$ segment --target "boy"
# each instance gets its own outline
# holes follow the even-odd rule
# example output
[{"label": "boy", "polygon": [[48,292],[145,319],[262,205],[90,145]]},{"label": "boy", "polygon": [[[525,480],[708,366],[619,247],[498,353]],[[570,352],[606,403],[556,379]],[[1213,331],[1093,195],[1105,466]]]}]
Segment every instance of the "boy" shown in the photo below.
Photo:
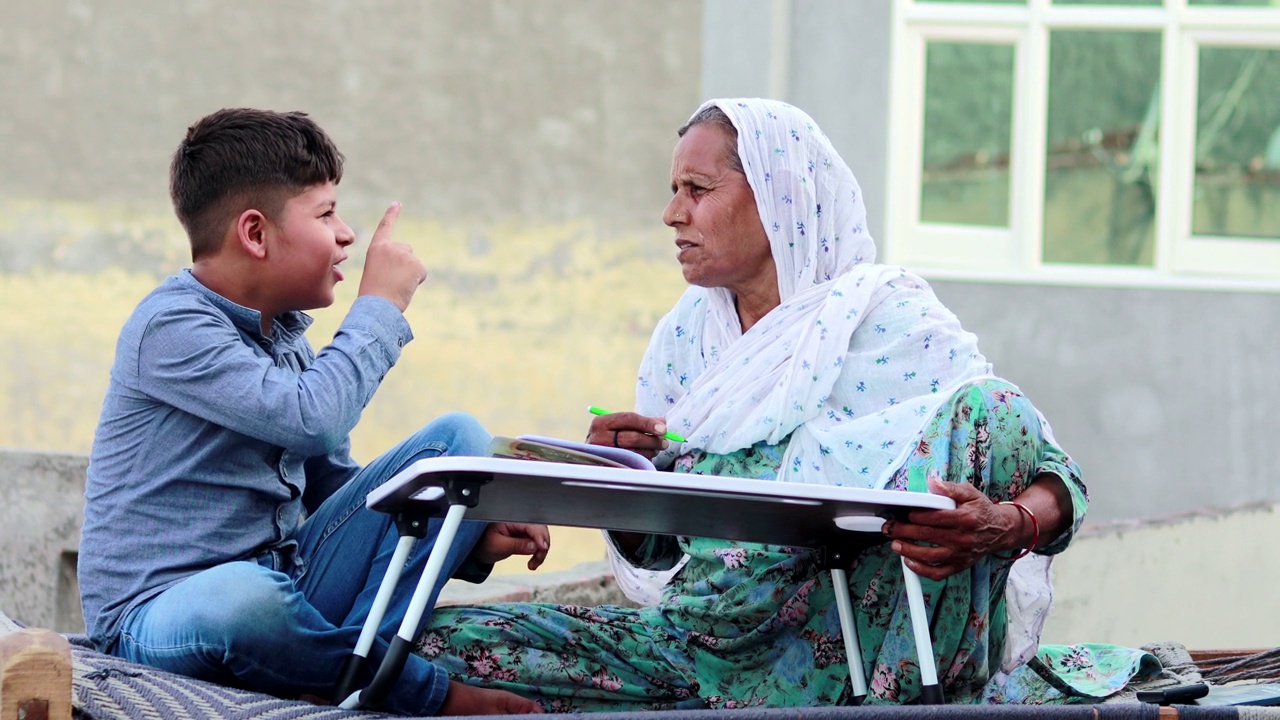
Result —
[{"label": "boy", "polygon": [[[226,108],[193,124],[171,159],[171,200],[191,242],[193,267],[167,280],[141,302],[123,328],[90,458],[79,566],[82,603],[90,638],[104,652],[182,674],[282,695],[330,695],[352,650],[398,538],[390,517],[364,508],[366,494],[415,459],[444,454],[481,454],[490,437],[472,418],[458,414],[442,417],[363,469],[350,458],[348,433],[412,334],[403,314],[427,272],[409,246],[390,240],[400,204],[388,208],[369,245],[358,296],[330,345],[315,354],[302,335],[311,321],[302,311],[331,305],[354,232],[336,215],[335,187],[342,177],[343,157],[326,134],[305,114]],[[537,705],[516,695],[462,685],[413,654],[385,702],[387,710],[414,715],[537,712]],[[527,553],[531,570],[543,561],[550,545],[546,526],[467,522],[460,528],[442,576],[481,581],[495,560]],[[370,659],[380,659],[409,602],[413,584],[405,582],[393,598]],[[409,560],[406,577],[420,575],[440,524],[436,521]]]}]

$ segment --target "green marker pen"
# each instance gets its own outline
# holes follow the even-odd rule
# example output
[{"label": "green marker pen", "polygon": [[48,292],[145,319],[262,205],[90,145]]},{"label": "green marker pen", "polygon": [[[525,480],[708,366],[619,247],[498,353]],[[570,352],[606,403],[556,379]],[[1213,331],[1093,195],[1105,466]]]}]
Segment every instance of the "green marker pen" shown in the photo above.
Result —
[{"label": "green marker pen", "polygon": [[[679,434],[669,431],[662,436],[672,441],[682,443],[687,442],[687,440]],[[595,415],[603,415],[612,414],[612,412],[596,406],[588,406],[588,412]]]}]

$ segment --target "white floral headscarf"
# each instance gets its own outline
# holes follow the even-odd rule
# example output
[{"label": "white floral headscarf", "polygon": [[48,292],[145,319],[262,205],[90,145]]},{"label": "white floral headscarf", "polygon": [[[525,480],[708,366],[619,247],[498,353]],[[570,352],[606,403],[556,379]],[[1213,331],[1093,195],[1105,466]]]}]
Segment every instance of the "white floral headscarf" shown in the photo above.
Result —
[{"label": "white floral headscarf", "polygon": [[976,337],[964,331],[923,280],[899,268],[875,264],[875,247],[866,227],[866,210],[854,175],[813,120],[799,109],[778,101],[758,99],[709,100],[729,117],[738,132],[737,147],[776,265],[781,304],[742,334],[732,295],[727,289],[691,287],[657,326],[641,366],[637,386],[637,412],[666,418],[669,427],[689,439],[658,456],[660,467],[685,452],[730,453],[762,441],[788,444],[779,480],[861,487],[883,487],[913,448],[912,440],[957,387],[990,374],[990,366],[976,348]]}]

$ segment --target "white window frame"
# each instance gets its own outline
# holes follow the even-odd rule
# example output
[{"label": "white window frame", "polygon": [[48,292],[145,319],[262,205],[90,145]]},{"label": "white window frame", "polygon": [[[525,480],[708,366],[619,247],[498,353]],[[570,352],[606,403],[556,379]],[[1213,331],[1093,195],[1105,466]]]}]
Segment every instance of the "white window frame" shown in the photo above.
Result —
[{"label": "white window frame", "polygon": [[[1192,236],[1198,49],[1203,45],[1280,49],[1280,8],[1234,8],[1188,6],[1187,0],[1165,0],[1162,7],[1098,5],[1054,6],[1050,0],[1027,0],[1026,5],[981,5],[893,0],[887,225],[882,254],[885,260],[927,270],[936,276],[973,276],[1111,285],[1213,285],[1238,281],[1271,289],[1280,289],[1280,240]],[[1043,256],[1044,181],[1047,119],[1048,42],[1051,31],[1063,29],[1152,31],[1162,33],[1161,102],[1158,191],[1155,213],[1155,251],[1153,265],[1138,267],[1045,263]],[[926,42],[931,41],[965,41],[1014,45],[1015,66],[1009,181],[1010,188],[1009,227],[1001,228],[925,223],[920,220]]]}]

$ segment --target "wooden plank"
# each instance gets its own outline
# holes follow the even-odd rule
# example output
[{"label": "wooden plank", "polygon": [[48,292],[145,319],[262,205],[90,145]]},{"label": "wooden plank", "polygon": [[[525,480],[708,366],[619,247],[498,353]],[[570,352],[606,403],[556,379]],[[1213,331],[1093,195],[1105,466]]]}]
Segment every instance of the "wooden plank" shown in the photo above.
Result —
[{"label": "wooden plank", "polygon": [[37,629],[24,629],[0,637],[0,720],[70,720],[72,713],[72,670],[70,645],[64,637],[52,631]]},{"label": "wooden plank", "polygon": [[1222,649],[1188,650],[1191,659],[1198,664],[1205,662],[1215,662],[1224,659],[1241,659],[1269,651],[1275,648],[1261,648],[1249,649]]}]

